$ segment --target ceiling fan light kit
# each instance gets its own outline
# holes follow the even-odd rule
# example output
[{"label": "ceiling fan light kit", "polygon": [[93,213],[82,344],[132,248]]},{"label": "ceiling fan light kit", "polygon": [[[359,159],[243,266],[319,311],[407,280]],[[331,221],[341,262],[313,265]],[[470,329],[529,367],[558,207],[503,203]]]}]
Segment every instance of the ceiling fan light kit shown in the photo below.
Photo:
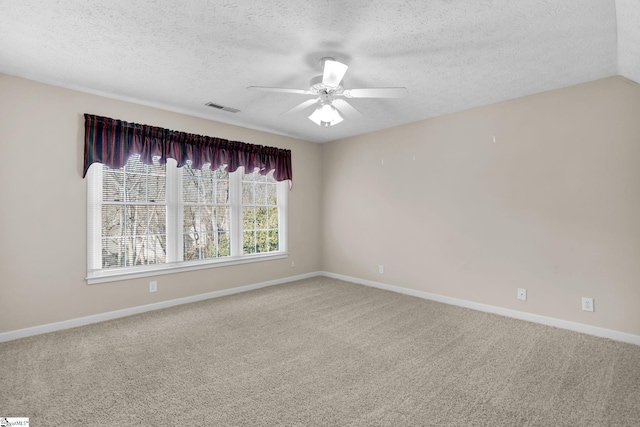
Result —
[{"label": "ceiling fan light kit", "polygon": [[325,103],[316,109],[308,118],[315,123],[320,126],[327,127],[335,125],[343,121],[342,117],[334,106],[329,103]]},{"label": "ceiling fan light kit", "polygon": [[344,120],[343,115],[349,118],[357,118],[363,116],[358,110],[342,99],[335,99],[336,97],[355,98],[401,98],[407,96],[407,89],[403,87],[373,88],[366,88],[345,90],[342,80],[349,66],[326,56],[319,61],[323,69],[323,75],[311,78],[309,90],[304,90],[285,88],[250,86],[248,89],[266,92],[275,92],[317,96],[317,98],[304,101],[284,113],[289,114],[301,111],[315,104],[320,104],[308,118],[319,126],[326,127],[336,125]]}]

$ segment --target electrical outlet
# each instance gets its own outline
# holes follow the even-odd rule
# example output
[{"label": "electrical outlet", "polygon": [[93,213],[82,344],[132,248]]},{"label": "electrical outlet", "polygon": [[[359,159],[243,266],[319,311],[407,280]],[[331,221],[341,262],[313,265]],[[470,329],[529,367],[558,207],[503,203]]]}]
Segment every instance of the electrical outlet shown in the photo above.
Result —
[{"label": "electrical outlet", "polygon": [[582,298],[582,310],[585,311],[594,312],[594,302],[593,298],[583,297]]},{"label": "electrical outlet", "polygon": [[517,299],[521,300],[526,301],[527,297],[527,290],[523,288],[518,288],[517,291]]},{"label": "electrical outlet", "polygon": [[384,267],[383,265],[379,265],[379,274],[384,274]]},{"label": "electrical outlet", "polygon": [[150,281],[149,284],[149,291],[150,293],[157,292],[157,281]]}]

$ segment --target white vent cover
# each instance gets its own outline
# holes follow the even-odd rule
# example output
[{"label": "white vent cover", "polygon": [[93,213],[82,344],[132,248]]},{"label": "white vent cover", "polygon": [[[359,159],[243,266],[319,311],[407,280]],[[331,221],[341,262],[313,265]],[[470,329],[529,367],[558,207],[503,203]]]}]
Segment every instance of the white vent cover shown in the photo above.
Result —
[{"label": "white vent cover", "polygon": [[213,103],[214,102],[209,102],[205,104],[206,106],[225,111],[233,113],[236,113],[240,111],[240,110],[234,108],[228,107]]}]

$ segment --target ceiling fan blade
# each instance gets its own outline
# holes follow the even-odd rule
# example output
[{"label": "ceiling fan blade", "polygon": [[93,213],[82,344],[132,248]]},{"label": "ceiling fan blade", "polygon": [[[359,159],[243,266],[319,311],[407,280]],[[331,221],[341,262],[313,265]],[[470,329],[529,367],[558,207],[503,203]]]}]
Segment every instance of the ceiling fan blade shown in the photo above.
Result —
[{"label": "ceiling fan blade", "polygon": [[273,87],[251,86],[250,85],[247,89],[259,91],[264,92],[289,93],[296,94],[304,94],[302,95],[314,94],[308,90],[294,89],[285,88]]},{"label": "ceiling fan blade", "polygon": [[340,99],[335,99],[332,104],[339,112],[343,114],[350,119],[354,119],[362,117],[362,113],[348,103],[344,100]]},{"label": "ceiling fan blade", "polygon": [[290,114],[298,112],[303,110],[318,102],[320,98],[313,98],[315,99],[310,99],[303,102],[284,112],[281,114]]},{"label": "ceiling fan blade", "polygon": [[348,98],[402,98],[407,96],[408,92],[406,88],[402,87],[392,87],[390,88],[372,88],[352,89],[344,90],[342,95]]},{"label": "ceiling fan blade", "polygon": [[327,59],[324,63],[324,67],[322,83],[327,86],[333,87],[337,87],[342,80],[347,70],[348,66],[335,60]]}]

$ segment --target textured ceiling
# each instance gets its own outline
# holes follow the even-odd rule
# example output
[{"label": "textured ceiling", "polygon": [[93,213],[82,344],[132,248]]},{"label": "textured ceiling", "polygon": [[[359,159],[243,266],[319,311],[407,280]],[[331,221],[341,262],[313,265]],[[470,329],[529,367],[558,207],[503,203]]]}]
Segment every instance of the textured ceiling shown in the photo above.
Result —
[{"label": "textured ceiling", "polygon": [[[12,75],[155,106],[192,115],[317,142],[324,142],[619,74],[640,83],[640,0],[402,0],[326,0],[304,1],[278,0],[109,0],[0,0],[0,72]],[[348,119],[330,128],[322,128],[307,119],[310,110],[290,115],[280,114],[312,96],[249,91],[245,87],[255,85],[308,89],[310,78],[322,72],[317,60],[328,55],[350,66],[344,80],[345,88],[404,86],[410,93],[405,99],[356,99],[348,101],[365,115],[359,119]],[[235,114],[203,106],[209,101],[241,110]]]}]

